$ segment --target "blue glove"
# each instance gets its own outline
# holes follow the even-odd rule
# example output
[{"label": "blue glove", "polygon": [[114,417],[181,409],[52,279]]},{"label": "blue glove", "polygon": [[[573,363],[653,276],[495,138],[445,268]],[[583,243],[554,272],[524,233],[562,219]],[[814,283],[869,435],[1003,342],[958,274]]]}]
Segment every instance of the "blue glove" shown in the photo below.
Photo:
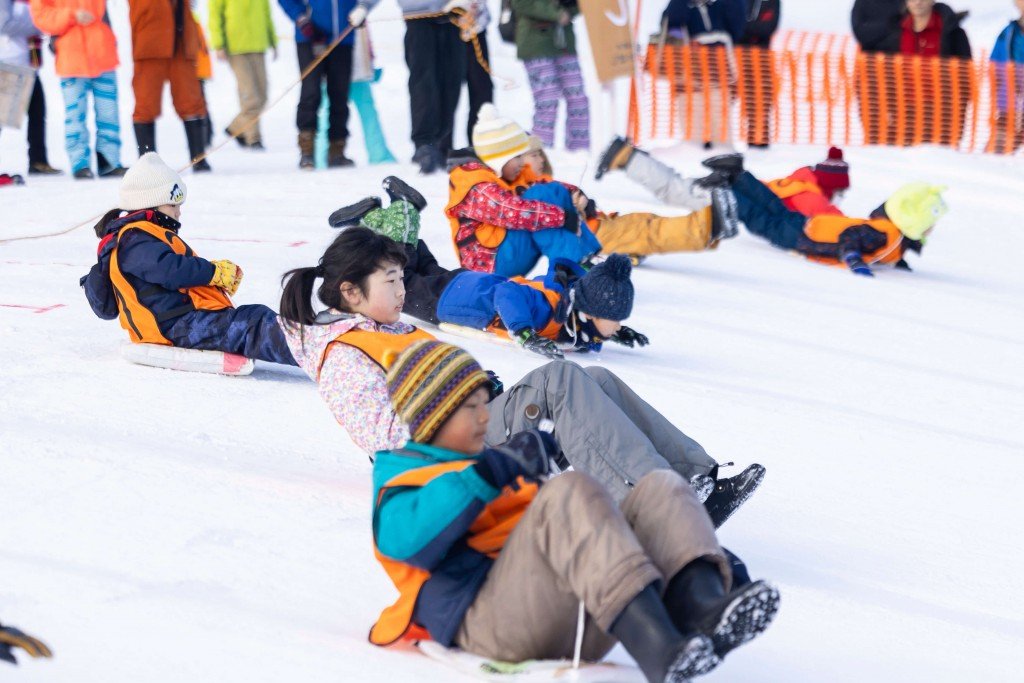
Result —
[{"label": "blue glove", "polygon": [[860,254],[856,252],[848,252],[842,255],[842,260],[853,273],[861,276],[874,277],[873,272],[863,260]]}]

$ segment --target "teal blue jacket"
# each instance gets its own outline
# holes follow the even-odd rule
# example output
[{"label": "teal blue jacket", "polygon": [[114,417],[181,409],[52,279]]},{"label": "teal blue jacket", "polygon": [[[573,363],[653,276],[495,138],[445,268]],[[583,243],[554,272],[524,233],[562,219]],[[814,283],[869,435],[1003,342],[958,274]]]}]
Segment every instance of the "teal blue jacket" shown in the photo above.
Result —
[{"label": "teal blue jacket", "polygon": [[430,572],[430,577],[420,590],[413,618],[414,622],[426,629],[434,640],[446,646],[450,646],[465,614],[483,583],[493,560],[466,545],[467,531],[488,504],[502,493],[481,478],[474,467],[442,474],[422,486],[387,488],[387,484],[397,476],[412,470],[439,464],[461,461],[477,461],[476,457],[409,441],[403,449],[377,452],[373,468],[374,504],[372,517],[374,542],[382,555]]}]

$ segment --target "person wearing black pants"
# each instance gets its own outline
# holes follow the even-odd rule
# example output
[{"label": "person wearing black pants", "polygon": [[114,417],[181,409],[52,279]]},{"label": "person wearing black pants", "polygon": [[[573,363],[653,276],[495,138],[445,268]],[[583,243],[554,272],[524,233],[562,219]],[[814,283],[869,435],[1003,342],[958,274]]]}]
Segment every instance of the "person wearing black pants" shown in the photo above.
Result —
[{"label": "person wearing black pants", "polygon": [[[317,128],[317,116],[321,101],[321,81],[326,80],[329,108],[329,119],[328,138],[330,145],[328,156],[328,166],[349,166],[353,164],[344,154],[344,148],[349,134],[347,126],[349,114],[348,98],[351,81],[353,45],[338,44],[302,83],[296,117],[296,123],[300,133],[309,132],[315,135]],[[314,42],[297,43],[299,68],[302,73],[315,59]]]},{"label": "person wearing black pants", "polygon": [[27,136],[29,165],[28,174],[58,175],[62,172],[49,165],[46,143],[46,105],[44,92],[39,77],[36,76],[27,114],[28,124]]},{"label": "person wearing black pants", "polygon": [[444,168],[447,154],[451,149],[455,114],[463,81],[467,73],[467,47],[460,37],[459,29],[446,16],[406,20],[406,32],[404,41],[406,61],[409,69],[409,89],[412,126],[411,135],[416,150],[412,160],[420,166],[421,173],[428,174]]},{"label": "person wearing black pants", "polygon": [[490,64],[488,43],[486,37],[486,29],[490,21],[490,17],[486,3],[482,0],[476,0],[472,8],[473,24],[469,32],[480,48],[480,57],[477,56],[473,38],[465,42],[468,51],[466,77],[469,106],[467,129],[467,145],[472,145],[472,130],[475,125],[480,107],[486,103],[493,103],[493,83],[488,69]]}]

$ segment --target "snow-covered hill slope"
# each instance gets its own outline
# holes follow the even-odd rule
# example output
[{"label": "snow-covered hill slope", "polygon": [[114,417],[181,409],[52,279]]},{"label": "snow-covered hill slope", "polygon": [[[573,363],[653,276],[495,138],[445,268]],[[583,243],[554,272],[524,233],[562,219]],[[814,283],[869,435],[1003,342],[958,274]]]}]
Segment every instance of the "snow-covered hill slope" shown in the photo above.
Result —
[{"label": "snow-covered hill slope", "polygon": [[[950,209],[911,273],[883,271],[873,281],[807,263],[744,233],[712,253],[653,257],[635,273],[637,301],[630,324],[653,338],[647,350],[611,349],[581,362],[600,363],[620,374],[722,461],[761,462],[769,468],[764,487],[721,531],[723,542],[746,558],[754,574],[778,581],[784,594],[780,617],[768,634],[734,654],[708,681],[1017,681],[1024,651],[1024,602],[1018,589],[1024,469],[1024,299],[1021,160],[930,150],[847,149],[854,183],[843,207],[865,214],[907,179],[947,183]],[[455,675],[413,652],[382,651],[366,643],[367,628],[394,593],[370,552],[370,464],[338,427],[302,373],[261,363],[250,378],[230,379],[129,366],[119,358],[120,327],[93,318],[76,283],[94,259],[95,237],[87,226],[63,236],[0,244],[0,614],[0,619],[39,634],[55,649],[56,660],[0,669],[0,679],[51,683],[114,682],[455,681]],[[325,218],[334,208],[379,191],[379,180],[392,172],[411,180],[429,199],[423,234],[447,266],[455,264],[444,217],[446,177],[417,178],[410,163],[367,168],[353,116],[354,170],[298,173],[292,92],[265,120],[266,154],[252,156],[231,145],[212,157],[213,175],[189,177],[183,235],[203,256],[236,260],[246,271],[237,302],[277,305],[281,273],[314,262],[333,236]],[[28,187],[0,189],[0,238],[56,233],[114,206],[117,182],[30,178]],[[376,92],[391,148],[403,162],[411,156],[400,21],[375,24],[376,51],[386,73]],[[593,182],[593,159],[555,151],[557,174],[584,187],[603,207],[673,213],[619,175]],[[529,126],[532,103],[521,64],[492,36],[495,68],[519,87],[498,90],[498,106]],[[792,0],[785,5],[785,27],[845,30],[848,4]],[[749,168],[771,178],[822,158],[823,149],[781,147],[749,154]],[[509,383],[542,361],[492,344],[465,344]],[[1009,1],[977,0],[968,27],[980,48],[1012,15]],[[231,72],[220,64],[209,89],[215,124],[222,128],[236,108]],[[158,131],[160,149],[174,165],[186,162],[183,135],[168,101]],[[52,161],[63,167],[59,93],[53,71],[46,71]],[[294,47],[285,40],[280,60],[271,65],[272,94],[296,77]],[[1,165],[16,170],[24,163],[20,131],[0,135]],[[656,153],[684,171],[696,172],[702,150],[682,145]],[[126,162],[132,160],[130,67],[121,69]],[[110,4],[122,37],[127,6],[118,0]],[[396,18],[398,9],[386,2],[372,17]]]}]

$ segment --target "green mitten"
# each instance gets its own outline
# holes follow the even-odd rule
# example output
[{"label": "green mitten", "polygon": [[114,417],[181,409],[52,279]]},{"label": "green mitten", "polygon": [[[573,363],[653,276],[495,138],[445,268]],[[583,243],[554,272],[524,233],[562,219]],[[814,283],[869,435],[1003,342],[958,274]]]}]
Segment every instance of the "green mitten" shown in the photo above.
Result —
[{"label": "green mitten", "polygon": [[386,208],[375,209],[366,214],[361,221],[364,226],[399,243],[417,244],[420,225],[420,214],[412,204],[403,200],[394,201]]}]

